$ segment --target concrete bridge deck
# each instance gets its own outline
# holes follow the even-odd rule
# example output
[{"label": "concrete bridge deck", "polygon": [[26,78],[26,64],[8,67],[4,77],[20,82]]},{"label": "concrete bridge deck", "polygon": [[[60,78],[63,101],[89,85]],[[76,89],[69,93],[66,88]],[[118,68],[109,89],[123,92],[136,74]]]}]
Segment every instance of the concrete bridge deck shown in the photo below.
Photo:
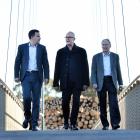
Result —
[{"label": "concrete bridge deck", "polygon": [[36,132],[30,131],[1,131],[0,134],[0,140],[140,140],[140,131],[138,130],[111,130],[107,131],[97,130],[85,130],[73,131],[67,130],[69,131],[61,130],[63,131],[57,130],[49,130],[45,131],[40,131]]}]

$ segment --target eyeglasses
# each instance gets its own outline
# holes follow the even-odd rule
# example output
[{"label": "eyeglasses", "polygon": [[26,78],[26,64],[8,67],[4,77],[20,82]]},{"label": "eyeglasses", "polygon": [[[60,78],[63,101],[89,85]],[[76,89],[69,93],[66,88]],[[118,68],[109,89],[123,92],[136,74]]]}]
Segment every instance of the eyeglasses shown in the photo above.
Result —
[{"label": "eyeglasses", "polygon": [[106,46],[111,44],[102,44],[102,46]]},{"label": "eyeglasses", "polygon": [[73,38],[75,37],[68,36],[64,37],[67,39],[68,38]]}]

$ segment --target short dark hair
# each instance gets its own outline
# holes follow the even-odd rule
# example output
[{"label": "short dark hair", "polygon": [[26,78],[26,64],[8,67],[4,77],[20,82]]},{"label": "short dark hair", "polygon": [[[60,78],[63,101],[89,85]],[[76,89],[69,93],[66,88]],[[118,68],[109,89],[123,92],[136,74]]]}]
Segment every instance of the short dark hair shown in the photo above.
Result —
[{"label": "short dark hair", "polygon": [[34,36],[36,32],[39,33],[39,30],[35,29],[33,29],[29,31],[28,36],[30,40],[33,36]]}]

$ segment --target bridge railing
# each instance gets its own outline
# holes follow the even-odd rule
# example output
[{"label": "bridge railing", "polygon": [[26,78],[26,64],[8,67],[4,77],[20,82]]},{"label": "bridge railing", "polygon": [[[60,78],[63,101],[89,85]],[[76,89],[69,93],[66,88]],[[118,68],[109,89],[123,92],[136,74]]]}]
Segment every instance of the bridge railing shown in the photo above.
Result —
[{"label": "bridge railing", "polygon": [[[140,129],[140,75],[134,79],[119,95],[118,97],[120,110],[121,114],[121,129]],[[4,82],[0,79],[0,130],[23,130],[22,125],[21,125],[24,118],[23,112],[23,108],[22,103],[13,93]],[[96,123],[95,129],[101,128],[102,126],[100,120],[98,120],[97,125]],[[109,108],[108,110],[108,118],[109,116]]]},{"label": "bridge railing", "polygon": [[[118,95],[119,106],[121,115],[121,124],[120,122],[121,129],[140,129],[140,75],[139,75]],[[101,129],[102,127],[101,121],[99,119],[98,122],[96,124],[94,129]],[[108,117],[110,120],[109,113],[109,107],[108,110]]]},{"label": "bridge railing", "polygon": [[4,82],[0,79],[0,130],[23,130],[22,126],[23,116],[24,116],[23,113],[23,107],[22,103],[13,93]]}]

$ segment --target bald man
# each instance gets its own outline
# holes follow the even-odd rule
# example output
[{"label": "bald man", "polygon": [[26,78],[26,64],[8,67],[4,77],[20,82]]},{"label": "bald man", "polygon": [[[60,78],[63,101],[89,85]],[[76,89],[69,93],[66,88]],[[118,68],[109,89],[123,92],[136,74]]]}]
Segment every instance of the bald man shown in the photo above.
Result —
[{"label": "bald man", "polygon": [[[62,90],[62,105],[64,120],[64,129],[68,129],[69,128],[72,130],[78,130],[77,125],[77,119],[79,108],[80,99],[81,91],[86,90],[89,85],[89,69],[88,65],[87,56],[85,49],[82,48],[77,46],[74,42],[75,40],[75,34],[72,32],[68,32],[66,35],[66,46],[58,51],[57,53],[55,66],[54,79],[53,86],[58,88],[60,87],[61,92]],[[73,95],[73,100],[71,113],[70,118],[70,125],[69,123],[69,119],[70,109],[69,105],[70,103],[71,95]],[[60,85],[59,83],[60,81]]]}]

